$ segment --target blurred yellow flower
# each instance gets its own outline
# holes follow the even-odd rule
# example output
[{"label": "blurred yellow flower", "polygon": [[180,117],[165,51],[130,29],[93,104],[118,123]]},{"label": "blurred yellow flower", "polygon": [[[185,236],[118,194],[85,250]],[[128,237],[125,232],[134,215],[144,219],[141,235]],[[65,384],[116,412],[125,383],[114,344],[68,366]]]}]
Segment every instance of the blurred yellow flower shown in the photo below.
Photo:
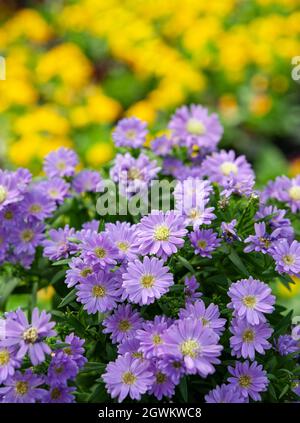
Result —
[{"label": "blurred yellow flower", "polygon": [[86,152],[86,153],[85,157],[88,164],[94,167],[96,167],[105,163],[109,161],[113,158],[114,154],[114,149],[111,143],[105,142],[100,142],[91,146]]}]

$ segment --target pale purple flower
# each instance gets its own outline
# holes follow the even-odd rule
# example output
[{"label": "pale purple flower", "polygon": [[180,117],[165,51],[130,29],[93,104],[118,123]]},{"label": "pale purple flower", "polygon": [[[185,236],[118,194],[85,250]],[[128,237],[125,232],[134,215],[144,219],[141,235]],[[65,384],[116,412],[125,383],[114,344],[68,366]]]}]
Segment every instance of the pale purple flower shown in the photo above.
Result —
[{"label": "pale purple flower", "polygon": [[172,398],[175,393],[175,385],[171,379],[166,372],[160,368],[159,368],[157,363],[152,362],[151,366],[149,368],[150,371],[153,372],[154,376],[154,380],[152,385],[148,392],[151,396],[151,394],[155,396],[160,401],[163,397]]},{"label": "pale purple flower", "polygon": [[220,317],[220,312],[218,306],[212,303],[206,308],[205,303],[200,299],[193,304],[187,304],[184,309],[180,309],[179,314],[180,319],[190,318],[193,319],[200,320],[203,326],[207,328],[213,329],[216,334],[221,335],[225,328],[226,319]]},{"label": "pale purple flower", "polygon": [[79,369],[75,361],[71,357],[71,356],[65,353],[65,352],[61,350],[57,352],[52,358],[48,370],[48,380],[51,385],[62,385],[66,384],[68,379],[72,380],[75,379]]},{"label": "pale purple flower", "polygon": [[215,372],[214,364],[219,364],[220,362],[218,358],[220,355],[223,347],[217,343],[219,342],[219,337],[212,329],[204,327],[198,319],[187,318],[175,322],[163,335],[164,343],[163,349],[165,353],[180,359],[183,359],[187,370],[187,374],[200,374],[203,378]]},{"label": "pale purple flower", "polygon": [[208,110],[202,106],[193,104],[189,107],[187,106],[183,106],[177,109],[172,117],[168,126],[172,133],[172,137],[176,143],[183,146],[187,146],[189,148],[196,146],[202,148],[207,152],[214,151],[223,134],[223,129],[216,114],[209,115]]},{"label": "pale purple flower", "polygon": [[126,273],[123,274],[123,287],[130,301],[137,304],[142,305],[150,304],[169,291],[170,286],[174,285],[173,276],[169,271],[169,267],[164,266],[164,261],[156,258],[150,258],[146,256],[143,261],[137,260],[128,264]]},{"label": "pale purple flower", "polygon": [[298,175],[294,178],[290,179],[286,176],[281,176],[277,177],[274,181],[269,182],[267,186],[262,195],[262,199],[265,201],[270,198],[274,198],[278,200],[287,204],[290,208],[293,213],[295,213],[300,210],[300,175]]},{"label": "pale purple flower", "polygon": [[190,277],[185,277],[184,284],[185,285],[184,290],[185,300],[186,304],[191,304],[198,300],[202,295],[202,293],[197,291],[198,288],[199,290],[200,285],[197,281],[194,275],[189,278]]},{"label": "pale purple flower", "polygon": [[85,342],[85,340],[80,338],[73,333],[71,333],[65,337],[64,344],[65,344],[69,345],[63,348],[63,352],[69,356],[76,364],[79,368],[83,367],[87,360],[84,356],[85,351],[83,346]]},{"label": "pale purple flower", "polygon": [[51,354],[51,349],[45,342],[46,338],[56,335],[56,331],[52,329],[56,324],[50,320],[52,316],[44,311],[39,314],[38,308],[34,308],[32,313],[31,324],[22,310],[18,309],[15,313],[14,318],[6,318],[6,338],[0,343],[4,346],[15,346],[17,349],[16,358],[21,359],[28,353],[31,361],[34,366],[45,361],[45,354]]},{"label": "pale purple flower", "polygon": [[97,265],[103,268],[108,266],[112,266],[116,264],[116,259],[118,256],[119,252],[108,236],[108,235],[104,233],[100,233],[90,232],[84,239],[81,245],[82,251],[82,257],[88,264],[93,265]]},{"label": "pale purple flower", "polygon": [[168,355],[167,351],[166,353],[162,355],[159,359],[157,363],[158,368],[162,370],[164,374],[166,374],[175,385],[179,384],[181,377],[186,374],[186,369],[183,358],[180,359],[176,357]]},{"label": "pale purple flower", "polygon": [[164,212],[155,210],[150,215],[142,217],[140,224],[138,224],[136,234],[139,246],[139,253],[143,255],[148,254],[154,254],[161,258],[165,259],[178,251],[184,244],[184,238],[187,233],[183,217],[173,211]]},{"label": "pale purple flower", "polygon": [[132,358],[130,354],[125,354],[125,356],[119,356],[115,362],[110,362],[107,366],[106,373],[101,376],[104,381],[108,392],[113,398],[118,398],[118,402],[121,402],[129,395],[131,399],[140,400],[142,394],[145,394],[152,385],[154,381],[154,377],[152,372],[148,370],[149,365],[147,361]]},{"label": "pale purple flower", "polygon": [[245,361],[244,363],[236,362],[235,367],[228,366],[228,371],[232,376],[227,379],[237,390],[245,398],[251,397],[255,401],[260,401],[261,397],[260,392],[266,391],[269,383],[265,369],[264,371],[262,365],[258,365],[256,361],[250,364],[249,361]]},{"label": "pale purple flower", "polygon": [[256,213],[255,218],[257,220],[268,219],[268,225],[272,231],[276,229],[280,231],[278,233],[278,238],[286,238],[292,241],[294,237],[294,230],[292,225],[290,219],[286,218],[286,210],[279,209],[275,206],[261,206],[258,212]]},{"label": "pale purple flower", "polygon": [[11,172],[0,170],[0,211],[4,209],[7,205],[15,203],[21,200],[23,197],[18,186],[18,180],[17,175]]},{"label": "pale purple flower", "polygon": [[76,389],[75,387],[71,387],[62,385],[59,386],[55,385],[54,386],[50,386],[49,390],[43,399],[43,403],[73,403],[75,402],[75,398],[73,394]]},{"label": "pale purple flower", "polygon": [[252,325],[248,323],[246,319],[234,319],[231,325],[230,330],[233,335],[230,339],[230,344],[232,351],[232,355],[238,357],[249,358],[250,360],[254,360],[256,351],[261,354],[265,354],[265,350],[271,349],[271,344],[266,340],[273,334],[273,329],[266,323],[261,323],[257,325]]},{"label": "pale purple flower", "polygon": [[16,254],[27,253],[32,255],[35,254],[36,247],[40,246],[44,238],[44,234],[43,234],[45,227],[42,223],[38,222],[18,222],[13,231],[12,232],[12,241],[14,245],[14,250]]},{"label": "pale purple flower", "polygon": [[162,347],[164,342],[162,336],[164,332],[168,327],[167,322],[163,319],[162,321],[157,315],[153,321],[146,321],[143,325],[142,329],[137,330],[135,337],[140,341],[140,346],[139,351],[141,351],[144,358],[148,359],[159,356],[160,352],[162,351]]},{"label": "pale purple flower", "polygon": [[251,277],[248,279],[242,279],[232,284],[229,289],[228,294],[231,300],[227,307],[233,309],[234,315],[238,318],[244,318],[251,324],[258,325],[261,321],[263,324],[266,320],[264,314],[272,313],[274,309],[275,298],[270,287],[264,283]]},{"label": "pale purple flower", "polygon": [[164,135],[161,136],[157,137],[151,141],[151,148],[154,152],[156,154],[163,157],[167,156],[171,151],[173,146],[173,140]]},{"label": "pale purple flower", "polygon": [[218,248],[221,242],[216,233],[211,229],[197,229],[189,234],[189,238],[191,243],[194,248],[194,253],[202,256],[200,257],[205,257],[212,258],[212,252]]},{"label": "pale purple flower", "polygon": [[51,199],[44,193],[37,190],[32,190],[34,191],[27,192],[21,204],[21,211],[23,215],[25,220],[31,221],[32,220],[37,220],[41,221],[45,219],[50,217],[56,208],[55,201]]},{"label": "pale purple flower", "polygon": [[287,239],[281,239],[274,243],[271,253],[276,263],[276,270],[280,273],[287,273],[296,275],[296,276],[300,274],[300,243],[295,240],[290,244]]},{"label": "pale purple flower", "polygon": [[43,245],[44,248],[43,255],[53,261],[59,260],[64,258],[68,258],[70,254],[77,252],[77,245],[71,241],[75,236],[75,232],[74,228],[70,228],[68,224],[64,228],[50,229],[48,233],[50,239],[44,240]]},{"label": "pale purple flower", "polygon": [[146,136],[148,132],[147,127],[147,123],[142,121],[134,116],[129,118],[125,118],[119,121],[112,134],[112,137],[116,146],[118,147],[122,147],[137,148],[142,147],[146,140]]},{"label": "pale purple flower", "polygon": [[288,334],[287,334],[279,336],[279,337],[276,344],[277,350],[278,350],[280,355],[284,356],[290,354],[299,352],[300,354],[300,342],[292,338],[292,336]]},{"label": "pale purple flower", "polygon": [[228,385],[224,384],[220,385],[222,386],[216,386],[216,388],[212,389],[205,397],[205,402],[208,403],[243,403],[248,402],[247,398],[245,398],[237,388],[231,384]]},{"label": "pale purple flower", "polygon": [[133,338],[129,338],[118,345],[118,353],[121,355],[125,355],[126,353],[130,353],[132,357],[132,358],[136,358],[143,359],[143,355],[139,350],[140,345],[140,341],[134,337]]},{"label": "pale purple flower", "polygon": [[48,198],[55,201],[59,204],[62,204],[69,193],[70,184],[68,184],[64,179],[57,177],[53,177],[55,178],[45,181],[43,181],[37,184],[35,184],[34,188],[42,191],[46,194]]},{"label": "pale purple flower", "polygon": [[68,177],[73,176],[75,172],[75,168],[78,163],[78,158],[76,154],[73,150],[62,147],[58,149],[49,153],[46,157],[44,161],[44,170],[48,178],[61,177]]},{"label": "pale purple flower", "polygon": [[230,243],[236,240],[240,240],[240,238],[237,233],[236,228],[237,224],[237,220],[235,219],[233,219],[233,220],[227,223],[228,222],[222,222],[221,225],[222,236],[225,240],[226,242]]},{"label": "pale purple flower", "polygon": [[76,285],[77,294],[77,301],[84,304],[84,310],[86,310],[88,314],[94,314],[101,311],[103,313],[114,309],[119,298],[118,286],[115,277],[112,273],[108,273],[102,270],[99,270],[88,277],[85,282]]},{"label": "pale purple flower", "polygon": [[79,282],[84,283],[89,276],[93,273],[93,266],[86,264],[82,259],[78,257],[73,257],[69,263],[69,268],[66,272],[66,276],[65,283],[66,283],[68,288],[70,288],[74,286]]},{"label": "pale purple flower", "polygon": [[74,178],[72,182],[72,187],[76,193],[81,194],[81,193],[90,192],[98,192],[99,190],[100,184],[102,180],[100,174],[96,171],[86,170],[82,170],[84,171],[79,172]]},{"label": "pale purple flower", "polygon": [[113,312],[113,313],[105,318],[102,323],[104,327],[103,333],[107,334],[111,334],[112,343],[122,343],[127,340],[135,336],[136,331],[142,327],[143,320],[140,315],[138,311],[134,310],[129,304],[120,304]]},{"label": "pale purple flower", "polygon": [[280,229],[275,229],[270,235],[267,231],[265,222],[255,223],[254,226],[255,231],[255,235],[250,235],[243,241],[248,244],[244,249],[244,252],[248,253],[253,251],[258,252],[265,254],[270,253],[272,250],[273,242],[278,239],[278,236],[280,236]]},{"label": "pale purple flower", "polygon": [[15,369],[19,368],[21,365],[21,360],[16,359],[16,348],[14,347],[2,347],[1,344],[1,340],[0,342],[0,385],[7,380],[7,378],[14,375],[15,371]]},{"label": "pale purple flower", "polygon": [[138,255],[138,249],[136,231],[136,226],[126,222],[119,222],[119,221],[114,224],[112,223],[106,223],[105,231],[111,241],[119,251],[118,257],[122,260],[128,260],[128,261],[136,259]]},{"label": "pale purple flower", "polygon": [[43,399],[47,392],[46,390],[38,387],[44,384],[44,378],[39,375],[34,375],[31,369],[27,369],[23,374],[19,370],[12,376],[8,378],[5,382],[4,387],[0,387],[0,394],[1,402],[6,403],[34,403]]}]

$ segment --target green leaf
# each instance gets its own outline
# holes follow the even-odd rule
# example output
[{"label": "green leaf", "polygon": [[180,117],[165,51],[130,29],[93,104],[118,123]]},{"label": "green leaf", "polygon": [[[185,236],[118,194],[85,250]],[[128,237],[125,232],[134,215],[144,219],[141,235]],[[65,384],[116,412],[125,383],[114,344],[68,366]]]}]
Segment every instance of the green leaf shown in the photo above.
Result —
[{"label": "green leaf", "polygon": [[285,385],[281,392],[279,396],[279,400],[280,399],[289,391],[290,387],[290,385],[288,384],[286,385]]},{"label": "green leaf", "polygon": [[13,278],[8,280],[2,279],[1,285],[0,300],[0,308],[1,308],[5,305],[6,301],[11,294],[17,286],[19,284],[20,280],[17,278]]},{"label": "green leaf", "polygon": [[85,364],[85,365],[81,371],[81,373],[86,373],[95,371],[100,372],[102,373],[105,369],[106,368],[106,364],[98,362],[89,362]]},{"label": "green leaf", "polygon": [[69,292],[66,297],[64,297],[60,304],[59,303],[58,308],[61,308],[72,302],[76,299],[76,290],[75,288]]},{"label": "green leaf", "polygon": [[291,290],[291,289],[290,285],[294,285],[295,283],[291,278],[289,275],[280,275],[279,274],[278,279],[290,292]]},{"label": "green leaf", "polygon": [[228,257],[230,260],[236,267],[241,273],[248,277],[250,276],[250,275],[248,271],[243,262],[237,253],[234,249],[231,249],[231,252]]},{"label": "green leaf", "polygon": [[192,273],[195,274],[195,270],[192,265],[191,265],[187,259],[179,255],[177,257],[178,259],[184,267]]},{"label": "green leaf", "polygon": [[182,397],[184,401],[184,402],[188,402],[188,393],[187,382],[187,378],[185,377],[183,377],[179,385],[179,390]]},{"label": "green leaf", "polygon": [[52,263],[52,266],[58,266],[62,265],[69,264],[70,260],[71,259],[62,259],[64,260],[60,260]]}]

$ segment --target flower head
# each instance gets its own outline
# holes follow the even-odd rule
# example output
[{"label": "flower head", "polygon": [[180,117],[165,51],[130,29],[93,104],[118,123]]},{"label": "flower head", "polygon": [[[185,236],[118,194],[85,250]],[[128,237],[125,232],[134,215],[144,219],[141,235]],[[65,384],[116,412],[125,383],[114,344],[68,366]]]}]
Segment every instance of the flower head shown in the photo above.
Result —
[{"label": "flower head", "polygon": [[116,127],[113,132],[112,136],[115,144],[118,147],[122,147],[137,148],[142,147],[146,140],[146,136],[148,132],[146,123],[135,117],[131,117],[129,118],[125,118],[119,121]]},{"label": "flower head", "polygon": [[7,379],[4,384],[4,387],[0,388],[0,397],[3,403],[34,403],[43,399],[47,392],[45,389],[39,387],[44,384],[44,380],[41,376],[34,374],[31,369],[27,369],[23,374],[19,370],[12,376]]},{"label": "flower head", "polygon": [[300,274],[300,243],[295,240],[290,244],[287,239],[281,239],[276,242],[273,245],[271,253],[276,263],[276,270],[280,273],[285,273],[292,274],[296,275],[296,276]]},{"label": "flower head", "polygon": [[47,155],[44,162],[44,170],[48,178],[61,177],[68,177],[73,176],[75,172],[75,168],[78,162],[77,154],[72,150],[62,147],[52,152]]},{"label": "flower head", "polygon": [[212,257],[211,253],[220,245],[220,241],[216,233],[211,229],[194,230],[196,231],[190,233],[189,238],[193,247],[194,247],[195,254],[199,254],[203,257],[213,258]]},{"label": "flower head", "polygon": [[113,343],[121,343],[135,336],[136,331],[142,327],[143,320],[140,315],[139,312],[132,309],[131,305],[127,304],[120,304],[114,311],[114,312],[103,320],[103,324],[104,328],[103,333],[111,333],[111,338]]},{"label": "flower head", "polygon": [[222,386],[217,386],[206,395],[205,398],[206,403],[243,403],[247,402],[247,399],[241,395],[241,393],[235,386],[231,384],[227,385],[225,384],[220,385]]}]

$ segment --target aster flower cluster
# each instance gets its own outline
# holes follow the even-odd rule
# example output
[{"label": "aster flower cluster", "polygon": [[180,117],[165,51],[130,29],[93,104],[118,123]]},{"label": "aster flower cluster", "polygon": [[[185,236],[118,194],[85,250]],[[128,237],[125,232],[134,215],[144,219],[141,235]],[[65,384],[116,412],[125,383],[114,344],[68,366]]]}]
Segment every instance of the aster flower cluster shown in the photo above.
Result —
[{"label": "aster flower cluster", "polygon": [[[20,280],[11,290],[21,288],[35,298],[36,290],[49,286],[55,291],[52,302],[57,334],[49,314],[33,310],[30,321],[21,310],[5,313],[5,338],[0,340],[0,397],[3,402],[70,402],[74,400],[75,386],[80,385],[75,397],[80,401],[198,401],[215,402],[294,401],[298,392],[299,372],[299,330],[292,326],[292,314],[276,303],[273,287],[275,279],[287,286],[300,274],[300,254],[297,188],[298,179],[282,178],[270,183],[262,192],[255,190],[255,174],[246,158],[218,148],[223,130],[217,116],[201,106],[180,107],[171,118],[167,133],[154,138],[149,147],[146,143],[148,133],[147,124],[136,118],[125,118],[118,123],[112,135],[117,151],[115,159],[103,172],[103,179],[97,171],[83,170],[76,173],[77,157],[73,151],[63,148],[49,154],[44,161],[45,178],[33,179],[25,169],[0,173],[0,259],[7,279]],[[119,190],[117,201],[130,205],[142,203],[148,207],[135,214],[130,209],[118,215],[100,213],[95,201],[105,194],[105,178],[109,177]],[[169,209],[162,207],[159,200],[149,206],[150,190],[161,180],[171,184]],[[83,341],[84,337],[89,362],[83,357]],[[88,374],[87,381],[83,382],[80,373]],[[157,193],[157,199],[162,201],[163,194]],[[20,390],[26,393],[20,398]]]},{"label": "aster flower cluster", "polygon": [[72,333],[66,336],[63,342],[56,337],[55,322],[51,320],[51,315],[43,311],[39,313],[38,309],[34,307],[30,321],[21,309],[6,314],[4,319],[5,331],[0,340],[0,403],[33,403],[37,402],[48,403],[62,403],[75,402],[74,393],[76,389],[74,381],[79,371],[86,362],[83,345],[84,341]]}]

